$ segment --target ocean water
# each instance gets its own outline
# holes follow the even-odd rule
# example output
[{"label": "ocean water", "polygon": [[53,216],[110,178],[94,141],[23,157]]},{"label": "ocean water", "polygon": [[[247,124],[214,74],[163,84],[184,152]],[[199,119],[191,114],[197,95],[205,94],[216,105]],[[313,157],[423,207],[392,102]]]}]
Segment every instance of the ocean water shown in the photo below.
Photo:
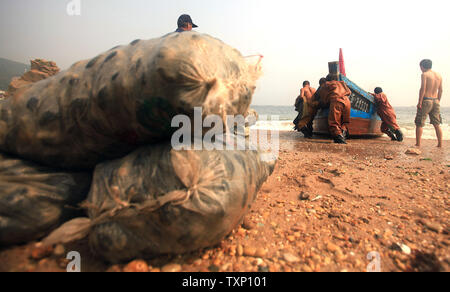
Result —
[{"label": "ocean water", "polygon": [[[293,106],[251,106],[257,111],[260,116],[260,119],[252,129],[277,130],[281,131],[292,131],[293,127],[292,122],[298,114],[295,110]],[[399,125],[401,128],[406,138],[415,138],[415,130],[416,128],[414,122],[417,109],[416,107],[396,107],[395,109]],[[450,140],[450,107],[441,108],[441,112],[443,123],[441,126],[444,134],[444,140]],[[427,119],[427,123],[424,129],[423,139],[436,139],[436,136],[434,128]],[[272,116],[279,116],[279,120],[273,121],[268,120]],[[266,116],[266,119],[262,119],[261,116]]]}]

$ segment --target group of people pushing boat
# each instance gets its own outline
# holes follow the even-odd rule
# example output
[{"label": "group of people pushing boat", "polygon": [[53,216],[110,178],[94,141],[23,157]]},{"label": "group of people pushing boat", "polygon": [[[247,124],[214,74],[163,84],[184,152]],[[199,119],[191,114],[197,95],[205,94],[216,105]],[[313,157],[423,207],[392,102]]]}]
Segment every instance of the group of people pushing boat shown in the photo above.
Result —
[{"label": "group of people pushing boat", "polygon": [[[319,110],[325,108],[329,108],[328,125],[329,131],[333,138],[335,143],[342,144],[346,144],[346,140],[349,136],[348,125],[350,121],[351,103],[349,97],[352,93],[344,81],[338,81],[339,77],[337,74],[330,74],[325,78],[321,78],[319,82],[319,89],[312,88],[309,81],[305,81],[295,104],[296,109],[299,113],[294,122],[295,126],[294,129],[303,133],[306,138],[312,138],[313,134],[313,122]],[[373,95],[375,100],[377,111],[383,122],[381,127],[381,131],[386,134],[394,141],[403,141],[403,135],[397,123],[395,112],[381,88],[377,87]]]},{"label": "group of people pushing boat", "polygon": [[[295,103],[295,108],[299,113],[297,117],[294,121],[295,126],[294,129],[303,133],[306,138],[313,138],[313,122],[317,114],[320,109],[329,108],[328,123],[328,129],[333,138],[335,143],[346,144],[346,139],[349,137],[348,126],[350,122],[351,104],[350,99],[351,91],[344,81],[339,81],[339,74],[330,73],[326,78],[320,78],[318,90],[312,88],[309,81],[305,81],[298,97]],[[415,120],[416,128],[416,136],[417,142],[416,146],[420,146],[422,133],[427,118],[429,115],[431,124],[435,127],[438,140],[438,147],[442,147],[442,131],[440,127],[442,120],[440,113],[440,102],[442,95],[442,77],[431,70],[432,66],[432,61],[427,59],[421,61],[420,66],[422,73],[422,82],[419,99],[417,115]],[[403,142],[403,134],[397,122],[396,114],[394,109],[389,102],[387,96],[379,86],[370,94],[374,97],[374,101],[378,116],[382,119],[381,132],[387,135],[394,141]]]},{"label": "group of people pushing boat", "polygon": [[[345,81],[339,81],[339,74],[331,73],[325,78],[321,78],[319,82],[320,87],[316,90],[310,86],[309,81],[305,81],[298,97],[295,103],[295,108],[299,113],[297,117],[294,121],[295,126],[294,129],[303,133],[306,138],[312,138],[313,134],[313,122],[319,110],[325,108],[329,108],[328,123],[328,129],[333,138],[335,143],[343,144],[347,144],[346,140],[349,136],[348,127],[350,120],[351,105],[349,96],[352,94]],[[419,96],[419,102],[417,106],[417,114],[414,122],[416,125],[416,146],[420,147],[422,138],[423,128],[428,117],[430,118],[430,122],[435,128],[438,141],[438,147],[442,148],[443,142],[443,133],[441,128],[442,118],[440,111],[440,103],[443,91],[442,80],[442,76],[432,70],[433,63],[430,59],[425,59],[420,62],[420,68],[422,72],[422,81]],[[381,132],[386,134],[394,141],[403,142],[403,134],[398,124],[394,108],[390,104],[386,95],[379,86],[370,94],[374,97],[374,101],[378,115],[381,119]]]}]

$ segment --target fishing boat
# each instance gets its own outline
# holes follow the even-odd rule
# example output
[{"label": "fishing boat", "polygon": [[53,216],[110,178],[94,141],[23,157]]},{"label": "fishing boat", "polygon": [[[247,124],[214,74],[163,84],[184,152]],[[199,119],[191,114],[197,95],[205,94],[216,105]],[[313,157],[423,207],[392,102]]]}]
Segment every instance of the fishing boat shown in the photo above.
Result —
[{"label": "fishing boat", "polygon": [[[383,135],[380,129],[382,121],[377,114],[374,98],[373,96],[358,86],[344,75],[340,69],[343,67],[343,61],[338,62],[329,62],[329,74],[338,74],[339,78],[339,81],[344,81],[351,91],[352,92],[349,98],[351,102],[351,112],[350,123],[348,127],[350,136],[379,136]],[[329,134],[328,120],[329,108],[320,110],[315,119],[313,125],[314,133],[319,134]]]}]

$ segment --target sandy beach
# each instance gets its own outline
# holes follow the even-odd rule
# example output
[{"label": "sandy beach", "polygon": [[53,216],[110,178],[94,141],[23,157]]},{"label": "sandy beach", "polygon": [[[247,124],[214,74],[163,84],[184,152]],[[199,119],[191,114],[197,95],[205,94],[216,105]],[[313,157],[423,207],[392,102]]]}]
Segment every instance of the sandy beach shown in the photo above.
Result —
[{"label": "sandy beach", "polygon": [[242,226],[238,227],[218,246],[188,254],[165,256],[112,266],[97,260],[90,252],[86,242],[44,250],[33,243],[0,250],[0,271],[65,271],[68,262],[65,258],[69,251],[80,251],[82,271],[114,271],[257,272],[326,272],[355,271],[364,272],[373,261],[368,259],[368,254],[372,252],[379,255],[381,271],[450,271],[450,200],[450,143],[446,141],[443,149],[436,148],[436,141],[424,140],[420,155],[406,155],[406,150],[413,147],[416,142],[409,138],[402,143],[395,143],[385,138],[350,140],[348,145],[336,145],[326,138],[305,140],[300,133],[284,132],[280,134],[281,148],[278,164],[273,174],[260,190],[258,197]]}]

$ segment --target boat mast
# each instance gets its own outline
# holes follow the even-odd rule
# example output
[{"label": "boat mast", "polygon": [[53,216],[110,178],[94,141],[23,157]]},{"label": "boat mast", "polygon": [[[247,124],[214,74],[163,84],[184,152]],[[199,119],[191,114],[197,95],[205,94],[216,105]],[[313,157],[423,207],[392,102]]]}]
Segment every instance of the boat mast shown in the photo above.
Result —
[{"label": "boat mast", "polygon": [[343,52],[342,48],[340,48],[339,59],[339,63],[340,73],[344,76],[346,77],[345,65],[344,61]]}]

